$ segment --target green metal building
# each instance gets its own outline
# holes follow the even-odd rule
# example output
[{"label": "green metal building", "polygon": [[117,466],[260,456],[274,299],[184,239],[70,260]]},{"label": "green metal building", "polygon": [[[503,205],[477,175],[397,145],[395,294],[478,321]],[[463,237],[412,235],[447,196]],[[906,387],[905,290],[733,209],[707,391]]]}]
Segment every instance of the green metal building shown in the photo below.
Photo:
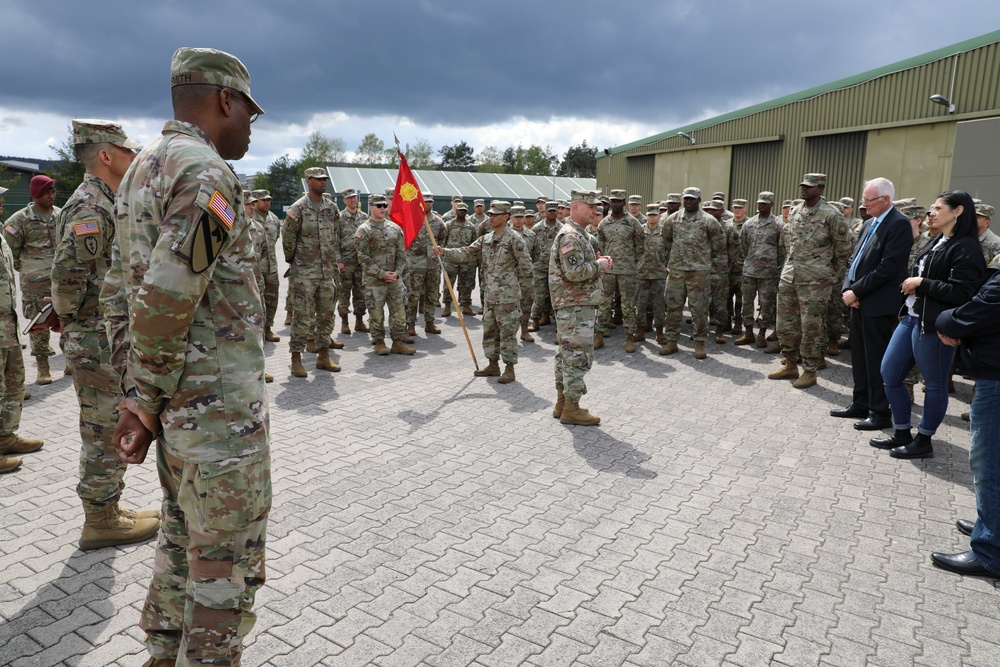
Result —
[{"label": "green metal building", "polygon": [[827,198],[850,196],[859,200],[864,181],[882,175],[895,183],[897,197],[916,197],[921,204],[929,205],[940,191],[958,187],[987,202],[1000,203],[1000,30],[894,64],[666,132],[611,149],[608,155],[597,154],[597,186],[605,189],[621,187],[652,202],[691,185],[705,192],[724,191],[728,199],[745,198],[753,202],[760,191],[774,191],[779,200],[799,197],[798,185],[804,173],[819,172],[828,174]]}]

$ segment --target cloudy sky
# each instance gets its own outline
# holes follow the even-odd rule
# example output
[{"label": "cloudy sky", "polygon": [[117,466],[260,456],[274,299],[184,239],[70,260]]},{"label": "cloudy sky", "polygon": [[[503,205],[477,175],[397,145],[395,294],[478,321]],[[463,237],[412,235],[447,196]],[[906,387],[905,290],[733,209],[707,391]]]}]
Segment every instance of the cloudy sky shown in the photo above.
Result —
[{"label": "cloudy sky", "polygon": [[177,46],[215,47],[238,55],[251,71],[253,96],[267,111],[254,125],[250,152],[236,167],[240,172],[257,172],[285,153],[295,158],[311,131],[342,138],[351,152],[369,131],[390,143],[394,131],[404,143],[426,138],[435,148],[465,140],[474,147],[540,144],[560,153],[584,140],[603,149],[908,58],[1000,28],[1000,3],[977,1],[855,0],[813,4],[783,0],[621,0],[596,2],[592,0],[353,0],[244,2],[175,0],[163,3],[49,0],[45,5],[1,0],[7,58],[0,86],[0,154],[39,158],[54,158],[52,147],[66,138],[71,117],[96,117],[120,120],[129,134],[145,144],[157,135],[169,114],[169,60]]}]

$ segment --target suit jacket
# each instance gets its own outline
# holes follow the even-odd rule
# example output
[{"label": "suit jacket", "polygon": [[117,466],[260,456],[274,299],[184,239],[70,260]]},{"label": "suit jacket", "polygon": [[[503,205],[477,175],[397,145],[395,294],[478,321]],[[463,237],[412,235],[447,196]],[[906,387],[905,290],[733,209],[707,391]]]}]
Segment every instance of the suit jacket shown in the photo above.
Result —
[{"label": "suit jacket", "polygon": [[[902,302],[901,285],[908,273],[908,260],[913,238],[909,219],[893,207],[888,212],[863,251],[855,273],[855,278],[852,282],[848,274],[845,278],[842,291],[852,290],[859,299],[861,314],[866,317],[897,315]],[[848,266],[854,261],[875,219],[871,218],[863,225],[854,251],[849,261]]]}]

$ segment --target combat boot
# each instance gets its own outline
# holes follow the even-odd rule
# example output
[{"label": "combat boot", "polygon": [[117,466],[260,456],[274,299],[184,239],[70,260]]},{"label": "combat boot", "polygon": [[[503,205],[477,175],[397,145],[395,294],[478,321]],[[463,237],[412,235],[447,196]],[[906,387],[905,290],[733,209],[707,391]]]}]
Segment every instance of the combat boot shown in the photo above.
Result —
[{"label": "combat boot", "polygon": [[363,320],[363,315],[356,315],[355,320],[355,331],[362,333],[369,333],[369,328],[365,324]]},{"label": "combat boot", "polygon": [[154,658],[150,657],[145,663],[143,663],[142,667],[174,667],[176,660],[172,658],[168,659],[164,658]]},{"label": "combat boot", "polygon": [[758,331],[756,339],[756,348],[767,348],[766,333],[766,329],[762,326]]},{"label": "combat boot", "polygon": [[391,353],[407,355],[412,355],[415,353],[415,349],[406,345],[403,341],[399,340],[394,340],[390,349]]},{"label": "combat boot", "polygon": [[120,512],[117,504],[112,504],[101,510],[86,509],[86,518],[81,537],[78,544],[80,549],[86,551],[112,546],[131,544],[147,540],[157,533],[160,523],[158,518],[146,518],[132,519]]},{"label": "combat boot", "polygon": [[264,373],[264,377],[265,383],[273,383],[274,379],[273,376],[267,373]]},{"label": "combat boot", "polygon": [[573,401],[569,399],[565,399],[560,419],[561,424],[576,425],[585,425],[583,426],[598,425],[600,422],[600,416],[590,413],[587,409],[580,406],[577,401]]},{"label": "combat boot", "polygon": [[824,370],[828,368],[828,365],[825,357],[820,357],[817,362],[816,367],[817,370]]},{"label": "combat boot", "polygon": [[707,358],[707,354],[704,341],[694,341],[694,357],[698,360]]},{"label": "combat boot", "polygon": [[406,335],[412,337],[416,336],[415,328],[415,324],[408,324],[406,330]]},{"label": "combat boot", "polygon": [[724,344],[726,341],[724,335],[724,325],[719,324],[721,325],[717,325],[715,333],[715,342],[718,344]]},{"label": "combat boot", "polygon": [[292,324],[292,322],[293,316],[292,311],[288,310],[287,312],[286,310],[286,316],[283,324],[287,326]]},{"label": "combat boot", "polygon": [[467,315],[471,316],[474,315],[474,312],[469,305],[464,305],[461,307],[461,311],[463,315]]},{"label": "combat boot", "polygon": [[600,349],[604,347],[604,334],[599,332],[595,334],[594,343],[594,350]]},{"label": "combat boot", "polygon": [[316,342],[313,338],[308,338],[306,345],[306,352],[311,353],[317,353],[318,349]]},{"label": "combat boot", "polygon": [[782,359],[782,365],[780,369],[773,371],[767,375],[768,379],[778,380],[785,379],[795,379],[799,378],[799,373],[797,363],[793,361],[790,358],[786,357]]},{"label": "combat boot", "polygon": [[32,396],[30,392],[31,391],[25,390],[24,393],[24,400],[27,400],[31,398]]},{"label": "combat boot", "polygon": [[838,356],[840,351],[839,344],[838,340],[830,340],[826,352],[826,356]]},{"label": "combat boot", "polygon": [[155,519],[159,519],[161,516],[160,510],[156,509],[140,510],[136,511],[119,506],[118,510],[121,515],[133,520],[142,519],[147,519],[151,518]]},{"label": "combat boot", "polygon": [[635,342],[642,342],[646,340],[645,332],[650,329],[646,326],[645,321],[638,326],[636,332],[632,336],[632,340]]},{"label": "combat boot", "polygon": [[264,340],[267,342],[276,342],[280,341],[280,337],[274,334],[270,327],[265,328]]},{"label": "combat boot", "polygon": [[539,326],[544,326],[549,325],[551,321],[548,312],[543,312],[539,319]]},{"label": "combat boot", "polygon": [[22,459],[14,457],[0,456],[0,474],[8,473],[14,471],[22,465]]},{"label": "combat boot", "polygon": [[491,377],[500,376],[501,374],[497,360],[490,360],[488,366],[482,369],[474,371],[474,376],[479,377]]},{"label": "combat boot", "polygon": [[445,318],[449,317],[451,314],[451,304],[447,303],[444,307],[441,314],[442,317]]},{"label": "combat boot", "polygon": [[539,330],[539,318],[531,318],[530,322],[527,326],[527,332],[535,332]]},{"label": "combat boot", "polygon": [[557,387],[557,398],[554,404],[553,410],[552,414],[553,418],[560,418],[562,414],[565,402],[565,398],[563,389]]},{"label": "combat boot", "polygon": [[36,383],[40,385],[47,385],[52,383],[52,379],[49,366],[49,361],[47,356],[36,356],[37,370]]},{"label": "combat boot", "polygon": [[301,361],[301,353],[292,352],[291,355],[291,372],[294,377],[303,378],[309,376]]},{"label": "combat boot", "polygon": [[351,330],[349,322],[349,319],[347,315],[343,315],[342,318],[341,335],[347,335],[351,334]]},{"label": "combat boot", "polygon": [[330,337],[327,347],[331,349],[344,349],[344,343],[337,341]]},{"label": "combat boot", "polygon": [[529,331],[530,331],[527,318],[522,318],[521,324],[521,328],[520,339],[525,342],[534,342],[534,338],[530,335]]},{"label": "combat boot", "polygon": [[403,333],[400,339],[403,343],[410,344],[414,342],[413,336],[408,333],[405,328]]},{"label": "combat boot", "polygon": [[769,334],[765,339],[769,342],[773,342],[778,341],[778,336],[776,330]]},{"label": "combat boot", "polygon": [[608,321],[607,328],[610,331],[614,330],[617,328],[617,324],[613,319]]},{"label": "combat boot", "polygon": [[377,355],[384,356],[388,355],[389,351],[383,339],[380,339],[375,342],[375,351]]},{"label": "combat boot", "polygon": [[662,346],[659,351],[659,355],[666,356],[674,354],[678,352],[678,346],[677,341],[667,340]]},{"label": "combat boot", "polygon": [[626,353],[634,353],[636,350],[636,346],[634,340],[634,334],[626,334],[625,341],[625,349]]},{"label": "combat boot", "polygon": [[776,354],[781,352],[781,346],[779,342],[773,342],[765,348],[764,351],[767,354]]},{"label": "combat boot", "polygon": [[67,363],[64,367],[64,376],[67,377],[72,377],[72,367]]},{"label": "combat boot", "polygon": [[21,454],[34,452],[40,450],[43,446],[44,442],[40,439],[28,438],[24,438],[15,433],[0,436],[0,455],[7,454]]},{"label": "combat boot", "polygon": [[316,366],[317,370],[325,370],[333,372],[340,372],[341,366],[332,360],[330,357],[328,348],[323,348],[319,350],[316,362]]},{"label": "combat boot", "polygon": [[435,325],[434,321],[425,321],[425,332],[431,334],[440,334],[441,330]]},{"label": "combat boot", "polygon": [[804,389],[813,386],[817,384],[817,376],[815,371],[811,371],[805,370],[800,377],[793,382],[792,386],[797,389]]},{"label": "combat boot", "polygon": [[738,346],[747,345],[751,344],[753,341],[753,337],[752,332],[746,332],[734,341],[734,344]]},{"label": "combat boot", "polygon": [[662,345],[667,342],[667,338],[665,336],[663,332],[663,326],[655,328],[656,337],[655,339],[658,344]]},{"label": "combat boot", "polygon": [[506,384],[512,382],[516,379],[515,372],[513,364],[506,364],[505,368],[503,373],[498,381],[501,384]]},{"label": "combat boot", "polygon": [[731,329],[731,331],[734,335],[738,335],[743,333],[742,322],[737,318],[734,325]]}]

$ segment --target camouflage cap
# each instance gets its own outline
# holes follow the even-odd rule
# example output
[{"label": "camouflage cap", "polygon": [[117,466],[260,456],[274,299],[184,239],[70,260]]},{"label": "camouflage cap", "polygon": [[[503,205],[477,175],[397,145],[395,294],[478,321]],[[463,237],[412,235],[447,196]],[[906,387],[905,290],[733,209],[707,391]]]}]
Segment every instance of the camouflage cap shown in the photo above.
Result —
[{"label": "camouflage cap", "polygon": [[704,202],[702,206],[704,210],[724,210],[724,205],[722,201],[714,199],[711,199]]},{"label": "camouflage cap", "polygon": [[462,202],[464,198],[460,195],[453,195],[451,198],[451,202],[455,203]]},{"label": "camouflage cap", "polygon": [[683,190],[682,198],[687,198],[702,199],[702,194],[700,188],[694,187],[688,187]]},{"label": "camouflage cap", "polygon": [[647,215],[655,214],[658,215],[660,211],[661,205],[658,203],[654,203],[646,205],[646,211]]},{"label": "camouflage cap", "polygon": [[557,200],[557,206],[560,208],[570,209],[570,204],[568,200],[559,199],[561,200]]},{"label": "camouflage cap", "polygon": [[897,208],[911,207],[917,204],[916,198],[903,198],[893,202],[893,206]]},{"label": "camouflage cap", "polygon": [[983,216],[991,220],[993,217],[995,212],[995,208],[990,205],[981,203],[976,205],[976,215]]},{"label": "camouflage cap", "polygon": [[141,148],[141,144],[127,137],[120,124],[112,121],[95,119],[72,119],[73,140],[75,144],[88,144],[109,143],[130,150]]},{"label": "camouflage cap", "polygon": [[253,195],[251,191],[247,190],[243,190],[244,202],[245,205],[254,203],[257,200]]},{"label": "camouflage cap", "polygon": [[525,205],[515,203],[511,205],[511,211],[512,215],[519,216],[523,216],[525,212]]},{"label": "camouflage cap", "polygon": [[536,211],[532,209],[526,209],[524,213],[526,215],[524,216],[529,216],[533,217],[536,213]]},{"label": "camouflage cap", "polygon": [[485,202],[484,199],[475,199],[474,202],[474,206],[485,206]]},{"label": "camouflage cap", "polygon": [[572,200],[579,200],[586,204],[595,205],[600,203],[600,190],[572,190],[571,194]]},{"label": "camouflage cap", "polygon": [[343,198],[345,199],[353,197],[358,197],[359,193],[357,189],[352,187],[344,189],[341,193]]},{"label": "camouflage cap", "polygon": [[239,59],[228,53],[214,49],[202,48],[181,47],[174,52],[170,68],[171,87],[185,85],[208,84],[236,90],[244,95],[254,111],[259,114],[264,114],[264,110],[252,98],[250,90],[250,75],[247,69]]},{"label": "camouflage cap", "polygon": [[855,202],[853,198],[849,197],[842,197],[839,201],[846,207],[854,208]]},{"label": "camouflage cap", "polygon": [[800,184],[812,187],[819,186],[826,186],[827,182],[827,175],[819,173],[806,173]]},{"label": "camouflage cap", "polygon": [[260,189],[256,190],[253,190],[251,194],[255,200],[271,200],[272,198],[268,190],[264,189]]},{"label": "camouflage cap", "polygon": [[659,205],[659,211],[663,212],[668,210],[668,207],[666,202],[661,202]]},{"label": "camouflage cap", "polygon": [[910,217],[918,217],[923,218],[926,214],[926,208],[920,205],[916,205],[910,208],[911,212]]},{"label": "camouflage cap", "polygon": [[386,204],[387,202],[385,195],[374,193],[376,194],[369,194],[368,198],[368,202],[369,206],[376,204]]},{"label": "camouflage cap", "polygon": [[386,188],[384,191],[384,195],[388,198],[389,198],[393,197],[395,192],[395,188],[389,187],[391,188]]},{"label": "camouflage cap", "polygon": [[307,168],[304,173],[305,178],[326,179],[330,178],[325,169],[321,167],[314,167],[312,168]]},{"label": "camouflage cap", "polygon": [[628,198],[628,202],[631,206],[631,204],[642,204],[643,199],[641,195],[630,195]]},{"label": "camouflage cap", "polygon": [[717,191],[712,193],[712,199],[722,201],[726,200],[725,199],[725,193],[721,191]]},{"label": "camouflage cap", "polygon": [[490,208],[487,212],[494,215],[507,214],[511,214],[511,205],[509,202],[498,200],[492,200]]},{"label": "camouflage cap", "polygon": [[524,207],[524,202],[521,200],[516,200],[512,202],[512,208],[518,206]]},{"label": "camouflage cap", "polygon": [[792,200],[784,200],[782,204],[782,208],[791,207],[793,203]]},{"label": "camouflage cap", "polygon": [[767,191],[763,191],[758,194],[757,203],[768,203],[773,205],[775,198],[775,193]]},{"label": "camouflage cap", "polygon": [[426,202],[433,202],[434,200],[434,196],[432,193],[426,192],[424,193],[423,194],[423,200]]},{"label": "camouflage cap", "polygon": [[554,200],[550,200],[545,203],[545,211],[556,210],[560,206],[559,202]]},{"label": "camouflage cap", "polygon": [[678,193],[669,193],[664,201],[666,203],[681,203],[682,195]]},{"label": "camouflage cap", "polygon": [[458,202],[456,206],[456,210],[460,210],[467,211],[469,210],[468,204],[463,201],[462,202]]},{"label": "camouflage cap", "polygon": [[612,189],[610,192],[609,200],[619,200],[624,201],[627,196],[627,191],[623,189]]},{"label": "camouflage cap", "polygon": [[535,201],[536,203],[541,202],[546,202],[549,200],[543,195],[537,196]]},{"label": "camouflage cap", "polygon": [[745,199],[735,199],[732,201],[732,205],[734,208],[737,207],[748,208],[748,201]]}]

